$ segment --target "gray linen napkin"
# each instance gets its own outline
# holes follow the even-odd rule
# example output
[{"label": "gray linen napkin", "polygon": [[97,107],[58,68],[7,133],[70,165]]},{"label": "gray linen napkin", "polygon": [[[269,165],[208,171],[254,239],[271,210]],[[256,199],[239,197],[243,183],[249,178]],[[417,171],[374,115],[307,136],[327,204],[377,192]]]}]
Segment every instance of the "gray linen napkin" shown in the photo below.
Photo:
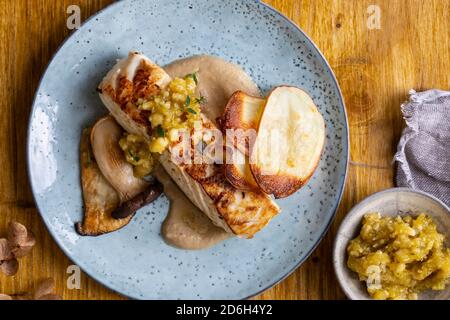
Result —
[{"label": "gray linen napkin", "polygon": [[402,134],[394,159],[397,163],[396,182],[397,186],[408,187],[424,191],[436,196],[450,207],[450,91],[430,90],[422,92],[411,90],[409,101],[400,107],[407,125]]}]

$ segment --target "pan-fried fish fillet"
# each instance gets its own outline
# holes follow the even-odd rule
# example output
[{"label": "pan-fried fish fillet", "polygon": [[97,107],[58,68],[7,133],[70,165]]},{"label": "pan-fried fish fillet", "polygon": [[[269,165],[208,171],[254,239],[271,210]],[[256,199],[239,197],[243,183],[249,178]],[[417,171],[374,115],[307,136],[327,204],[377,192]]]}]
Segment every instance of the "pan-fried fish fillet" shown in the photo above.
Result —
[{"label": "pan-fried fish fillet", "polygon": [[135,52],[130,52],[128,58],[119,61],[106,76],[99,86],[100,98],[116,120],[127,132],[148,138],[150,123],[148,118],[151,112],[138,109],[137,103],[141,100],[152,95],[156,94],[171,81],[170,77],[164,70],[144,56]]},{"label": "pan-fried fish fillet", "polygon": [[[217,225],[221,227],[226,231],[240,236],[251,237],[265,226],[281,210],[270,197],[261,192],[238,191],[224,178],[222,165],[210,164],[192,164],[175,162],[172,158],[172,152],[181,146],[174,142],[165,153],[160,157],[160,161],[165,169],[191,201]],[[137,134],[149,138],[150,123],[148,121],[148,113],[137,108],[140,99],[145,99],[157,93],[171,81],[170,77],[158,66],[142,55],[131,52],[127,58],[118,62],[108,74],[99,86],[100,96],[105,105],[120,124],[130,133]],[[201,130],[214,130],[215,126],[211,121],[203,117],[203,122]]]}]

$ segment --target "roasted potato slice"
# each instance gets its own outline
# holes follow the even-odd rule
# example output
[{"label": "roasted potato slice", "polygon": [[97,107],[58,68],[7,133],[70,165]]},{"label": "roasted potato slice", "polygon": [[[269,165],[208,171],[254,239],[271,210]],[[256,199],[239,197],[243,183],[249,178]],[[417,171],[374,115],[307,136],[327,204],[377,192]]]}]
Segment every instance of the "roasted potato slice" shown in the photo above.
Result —
[{"label": "roasted potato slice", "polygon": [[[225,176],[232,186],[240,190],[260,190],[250,170],[249,161],[250,147],[254,142],[256,138],[259,122],[264,108],[265,100],[261,98],[251,96],[241,91],[236,91],[230,98],[226,106],[221,120],[222,130],[227,133],[227,137],[230,141],[229,150],[232,149],[231,154],[233,161],[228,161],[224,166]],[[234,130],[232,136],[228,130]]]},{"label": "roasted potato slice", "polygon": [[[246,155],[249,155],[249,148],[251,144],[253,144],[256,137],[260,119],[264,110],[265,100],[261,98],[251,96],[241,91],[236,91],[229,100],[226,106],[221,120],[222,130],[225,132],[230,129],[235,130],[236,139],[233,139],[233,144]],[[237,130],[241,130],[242,134]]]},{"label": "roasted potato slice", "polygon": [[310,96],[304,91],[296,87],[282,86],[274,89],[267,98],[265,107],[259,124],[258,133],[250,159],[250,167],[257,183],[264,192],[272,194],[277,198],[284,198],[293,193],[306,183],[313,173],[319,162],[325,139],[325,125],[324,120]]},{"label": "roasted potato slice", "polygon": [[249,162],[249,158],[246,156],[236,148],[233,148],[230,155],[233,161],[229,161],[224,164],[224,168],[225,176],[229,183],[237,189],[245,191],[256,191],[260,190],[260,189],[254,178],[250,168]]}]

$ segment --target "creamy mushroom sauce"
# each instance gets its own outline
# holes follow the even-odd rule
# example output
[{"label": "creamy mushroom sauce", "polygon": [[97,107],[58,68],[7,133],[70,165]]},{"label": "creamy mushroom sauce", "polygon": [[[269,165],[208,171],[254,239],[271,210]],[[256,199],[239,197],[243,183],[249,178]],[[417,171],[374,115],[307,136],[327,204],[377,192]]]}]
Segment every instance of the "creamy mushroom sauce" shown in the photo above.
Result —
[{"label": "creamy mushroom sauce", "polygon": [[214,225],[209,218],[198,209],[185,195],[165,171],[162,166],[158,166],[154,172],[154,176],[164,185],[164,193],[170,202],[170,206],[168,214],[162,225],[162,234],[165,241],[169,244],[178,248],[195,250],[208,248],[232,236],[221,228]]},{"label": "creamy mushroom sauce", "polygon": [[[198,80],[198,90],[201,96],[206,97],[206,102],[202,107],[202,112],[215,123],[217,117],[221,116],[230,96],[237,90],[241,90],[253,96],[260,96],[259,89],[249,76],[238,66],[217,57],[201,55],[176,61],[165,67],[166,72],[172,77],[182,77],[187,74],[196,73]],[[168,244],[183,249],[204,249],[212,246],[232,236],[213,224],[209,218],[194,206],[168,175],[160,165],[155,171],[154,175],[164,186],[164,192],[171,202],[169,212],[162,226],[162,236]]]}]

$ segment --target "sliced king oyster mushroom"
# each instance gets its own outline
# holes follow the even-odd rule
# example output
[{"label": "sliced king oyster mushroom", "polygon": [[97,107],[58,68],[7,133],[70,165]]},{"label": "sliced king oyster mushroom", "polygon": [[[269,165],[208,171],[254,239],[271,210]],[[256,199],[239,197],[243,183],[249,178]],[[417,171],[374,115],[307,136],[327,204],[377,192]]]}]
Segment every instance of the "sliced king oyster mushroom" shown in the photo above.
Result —
[{"label": "sliced king oyster mushroom", "polygon": [[99,119],[92,129],[90,137],[93,153],[99,168],[107,180],[119,194],[121,203],[130,200],[146,189],[151,184],[140,178],[136,178],[133,174],[133,166],[126,161],[118,142],[122,136],[123,130],[111,116]]},{"label": "sliced king oyster mushroom", "polygon": [[101,172],[92,154],[92,149],[90,143],[90,128],[83,129],[80,146],[80,155],[81,177],[84,205],[84,214],[83,221],[76,224],[76,231],[83,236],[97,236],[106,233],[112,232],[118,230],[129,223],[131,216],[126,219],[118,220],[112,218],[111,213],[119,204],[119,195],[111,185],[105,178]]}]

